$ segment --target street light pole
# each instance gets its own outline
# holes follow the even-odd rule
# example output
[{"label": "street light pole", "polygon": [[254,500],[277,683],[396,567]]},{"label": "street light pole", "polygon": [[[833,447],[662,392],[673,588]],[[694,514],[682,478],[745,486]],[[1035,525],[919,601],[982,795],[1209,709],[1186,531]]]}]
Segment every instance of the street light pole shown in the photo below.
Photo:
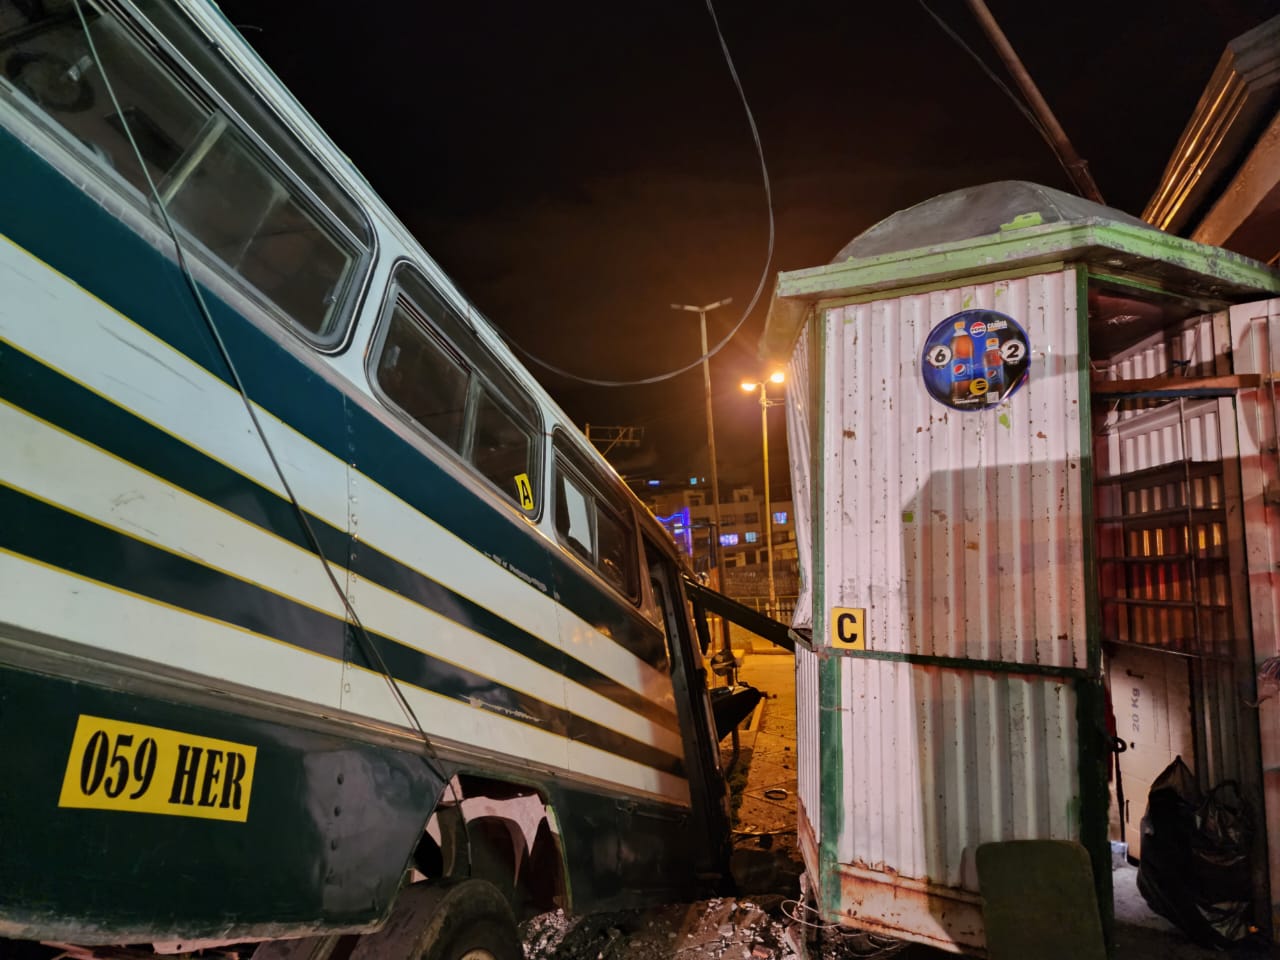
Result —
[{"label": "street light pole", "polygon": [[767,381],[751,382],[744,381],[741,385],[744,390],[750,391],[759,386],[761,414],[764,494],[764,527],[766,542],[766,551],[769,598],[768,615],[777,619],[777,605],[772,546],[772,520],[768,447],[768,428],[767,411],[770,406],[778,404],[782,401],[769,401],[767,395],[767,386],[769,382],[780,383],[784,382],[784,375],[779,371],[770,376]]},{"label": "street light pole", "polygon": [[[711,546],[712,552],[713,566],[719,570],[720,545],[718,539],[722,531],[720,505],[717,461],[715,443],[712,400],[706,327],[706,313],[731,303],[733,298],[726,298],[704,306],[671,304],[672,309],[698,313],[700,318],[702,367],[704,376],[707,439],[709,456],[712,491],[713,514],[715,529]],[[717,587],[723,590],[723,584],[718,583]]]},{"label": "street light pole", "polygon": [[760,399],[762,426],[763,475],[764,489],[764,527],[766,535],[766,547],[769,600],[769,616],[776,618],[776,598],[772,546],[772,519],[770,495],[770,482],[768,452],[768,429],[767,412],[769,404],[767,398],[767,382],[761,382],[760,387]]},{"label": "street light pole", "polygon": [[1088,168],[1087,163],[1077,152],[1032,78],[983,0],[968,0],[968,4],[986,35],[995,48],[1045,130],[1046,138],[1080,195],[1099,204],[1106,203]]}]

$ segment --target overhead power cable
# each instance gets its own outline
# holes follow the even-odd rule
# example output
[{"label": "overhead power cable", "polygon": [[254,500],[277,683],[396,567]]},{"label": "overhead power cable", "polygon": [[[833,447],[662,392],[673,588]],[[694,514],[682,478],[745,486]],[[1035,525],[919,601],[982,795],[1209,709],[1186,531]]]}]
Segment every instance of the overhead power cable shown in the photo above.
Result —
[{"label": "overhead power cable", "polygon": [[757,286],[741,317],[729,332],[703,355],[678,368],[643,378],[627,380],[614,380],[593,378],[574,373],[544,360],[530,352],[504,332],[503,337],[513,349],[538,366],[566,379],[589,385],[603,387],[624,387],[650,385],[668,381],[698,367],[706,360],[723,350],[744,325],[761,297],[768,279],[775,245],[775,224],[770,181],[758,128],[718,20],[712,0],[706,0],[706,6],[713,23],[725,61],[744,108],[759,160],[768,216],[768,232],[766,256]]}]

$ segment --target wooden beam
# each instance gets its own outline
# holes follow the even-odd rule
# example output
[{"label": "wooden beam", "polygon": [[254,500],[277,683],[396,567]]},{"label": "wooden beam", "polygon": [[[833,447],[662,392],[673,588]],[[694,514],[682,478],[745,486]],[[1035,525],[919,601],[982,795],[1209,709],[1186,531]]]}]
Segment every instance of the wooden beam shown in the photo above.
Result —
[{"label": "wooden beam", "polygon": [[1165,377],[1091,382],[1090,391],[1092,395],[1164,394],[1175,396],[1196,391],[1231,391],[1255,388],[1261,385],[1262,379],[1258,373],[1207,377]]}]

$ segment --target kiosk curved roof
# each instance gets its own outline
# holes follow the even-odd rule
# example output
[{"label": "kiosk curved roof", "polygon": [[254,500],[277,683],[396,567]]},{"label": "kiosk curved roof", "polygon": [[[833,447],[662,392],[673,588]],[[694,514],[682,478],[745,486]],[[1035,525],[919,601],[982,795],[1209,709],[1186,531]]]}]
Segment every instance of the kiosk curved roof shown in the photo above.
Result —
[{"label": "kiosk curved roof", "polygon": [[940,195],[893,214],[861,233],[838,252],[832,263],[877,256],[1000,233],[1002,226],[1030,214],[1040,214],[1039,223],[1047,224],[1070,221],[1101,220],[1146,228],[1155,233],[1161,232],[1136,217],[1065,192],[1026,181],[997,181]]}]

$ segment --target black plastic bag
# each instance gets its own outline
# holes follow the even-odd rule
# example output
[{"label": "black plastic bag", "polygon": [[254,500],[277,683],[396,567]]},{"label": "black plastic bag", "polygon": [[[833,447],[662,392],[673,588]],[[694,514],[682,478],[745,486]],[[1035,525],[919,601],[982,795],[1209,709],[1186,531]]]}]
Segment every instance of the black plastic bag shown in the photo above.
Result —
[{"label": "black plastic bag", "polygon": [[1252,928],[1252,876],[1250,858],[1252,823],[1235,781],[1225,781],[1203,796],[1192,773],[1179,756],[1156,779],[1149,794],[1147,810],[1141,822],[1142,842],[1137,885],[1147,904],[1201,945],[1223,947],[1245,938]]}]

